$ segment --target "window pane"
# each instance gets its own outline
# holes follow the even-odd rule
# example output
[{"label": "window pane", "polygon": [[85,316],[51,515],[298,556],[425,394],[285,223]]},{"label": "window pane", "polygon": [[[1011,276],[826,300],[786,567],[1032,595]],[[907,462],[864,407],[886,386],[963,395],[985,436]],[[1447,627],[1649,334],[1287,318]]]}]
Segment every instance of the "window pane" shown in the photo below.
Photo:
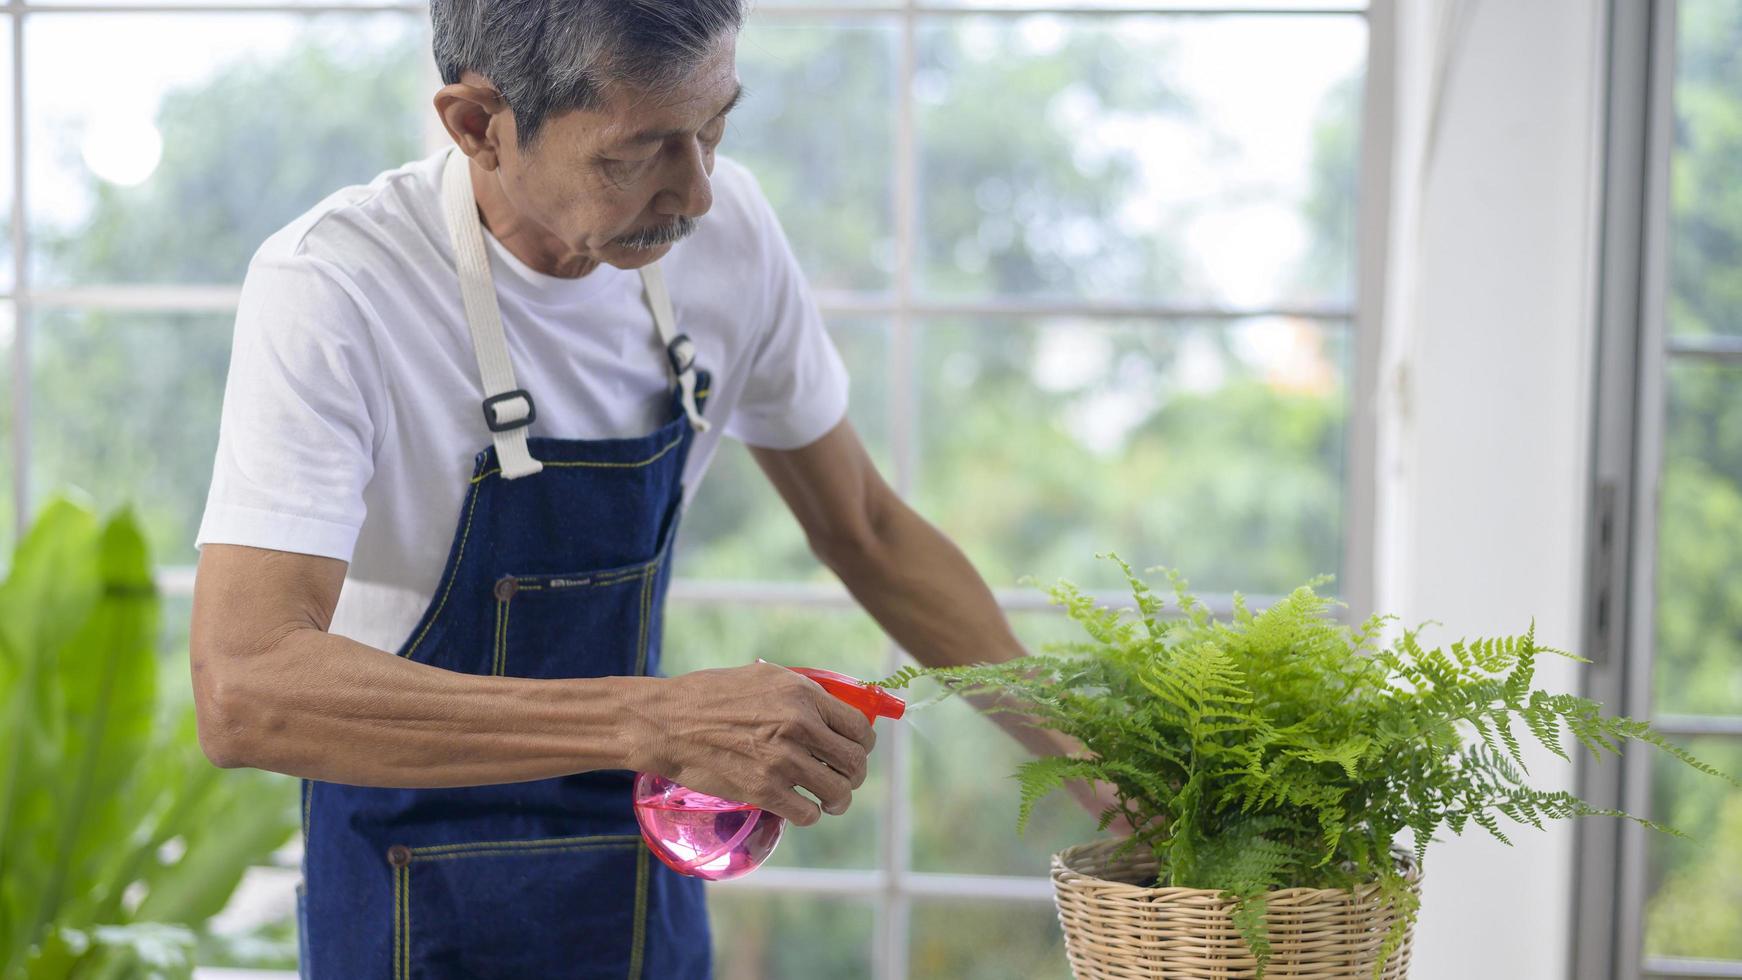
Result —
[{"label": "window pane", "polygon": [[130,504],[143,523],[157,564],[188,565],[198,561],[193,544],[211,474],[229,353],[232,317],[218,314],[159,314],[51,310],[34,313],[32,336],[31,495],[37,508],[55,491],[75,485],[105,511]]},{"label": "window pane", "polygon": [[15,542],[16,504],[14,498],[14,477],[13,352],[14,337],[16,330],[15,308],[10,301],[0,301],[0,576],[9,567]]},{"label": "window pane", "polygon": [[1737,161],[1742,158],[1742,61],[1734,56],[1742,46],[1742,6],[1731,0],[1682,0],[1678,9],[1678,44],[1675,91],[1676,128],[1673,152],[1670,329],[1684,335],[1726,334],[1742,336],[1742,183],[1737,180]]},{"label": "window pane", "polygon": [[[673,602],[667,608],[663,674],[677,675],[701,669],[747,665],[759,657],[788,666],[811,666],[837,670],[866,680],[884,677],[886,640],[871,619],[859,612],[766,608]],[[767,867],[874,868],[880,863],[881,823],[886,815],[888,752],[874,752],[865,784],[854,793],[851,808],[839,817],[825,814],[820,822],[808,828],[788,825]]]},{"label": "window pane", "polygon": [[31,20],[27,87],[30,127],[29,186],[34,275],[38,284],[110,282],[240,283],[249,258],[268,235],[336,190],[422,155],[420,128],[428,107],[420,70],[429,57],[420,19],[403,15],[329,16],[310,19],[284,15],[68,15],[42,15]]},{"label": "window pane", "polygon": [[[166,660],[176,660],[184,664],[188,656],[191,625],[192,595],[165,595],[160,600],[161,617],[158,635],[158,653]],[[183,671],[174,675],[176,688],[187,688],[187,673]],[[160,696],[165,689],[160,683]]]},{"label": "window pane", "polygon": [[[251,5],[268,6],[291,6],[314,5],[327,6],[377,3],[379,0],[241,0]],[[129,6],[155,4],[158,0],[103,0],[104,6],[113,5],[124,9]],[[237,0],[187,0],[187,5],[206,5],[233,4]],[[43,5],[48,6],[64,4],[80,4],[83,0],[42,0]]]},{"label": "window pane", "polygon": [[[677,574],[682,577],[744,580],[757,579],[807,580],[826,584],[836,581],[810,551],[797,522],[742,444],[725,438],[686,515],[677,545]],[[888,328],[884,322],[841,319],[830,324],[830,332],[850,372],[849,419],[884,474],[890,474],[886,431]]]},{"label": "window pane", "polygon": [[708,898],[715,953],[714,980],[773,980],[777,978],[827,978],[831,980],[868,980],[871,976],[871,941],[874,919],[873,907],[868,901],[822,896],[761,893],[727,884],[710,886]]},{"label": "window pane", "polygon": [[[221,913],[211,921],[210,929],[200,934],[195,963],[222,975],[223,969],[293,971],[297,969],[296,885],[301,875],[295,869],[255,867],[246,872]],[[257,980],[280,980],[279,976],[267,973]],[[287,799],[296,799],[297,787],[290,786]]]},{"label": "window pane", "polygon": [[[918,707],[907,716],[913,736],[914,762],[909,792],[912,802],[912,865],[917,871],[1006,875],[1047,876],[1051,855],[1066,847],[1097,840],[1096,819],[1071,796],[1061,790],[1037,804],[1025,833],[1017,834],[1019,793],[1014,774],[1021,763],[1034,757],[994,721],[956,697]],[[1011,624],[1030,651],[1039,651],[1046,642],[1078,639],[1078,632],[1064,616],[1051,612],[1014,613]],[[916,704],[928,700],[938,691],[934,684],[923,683],[908,695]]]},{"label": "window pane", "polygon": [[892,190],[897,34],[891,22],[792,20],[754,17],[738,42],[738,65],[748,98],[735,112],[722,151],[752,169],[775,209],[812,286],[820,290],[887,290],[892,280],[895,256]]},{"label": "window pane", "polygon": [[922,456],[918,497],[921,511],[957,539],[993,585],[1007,586],[1030,574],[1045,582],[1065,576],[1087,587],[1119,588],[1123,580],[1094,554],[1114,549],[1140,567],[1162,564],[1182,570],[1196,589],[1261,594],[1288,591],[1316,574],[1340,572],[1347,377],[1347,327],[1271,317],[1220,324],[1053,320],[930,322],[920,336]]},{"label": "window pane", "polygon": [[1350,17],[1036,17],[941,17],[922,28],[914,88],[919,124],[919,281],[927,293],[951,297],[1005,295],[1252,305],[1282,302],[1348,303],[1353,291],[1354,212],[1365,20]]},{"label": "window pane", "polygon": [[913,980],[1068,980],[1071,976],[1056,913],[1051,903],[972,900],[925,900],[914,902],[909,977]]},{"label": "window pane", "polygon": [[1367,7],[1367,0],[1270,0],[1266,3],[1249,0],[1062,0],[947,0],[936,0],[936,6],[985,7],[1036,7],[1053,8],[1064,7],[1087,10],[1134,8],[1166,10],[1173,9],[1197,10],[1201,9],[1238,10],[1262,9],[1266,11],[1332,11],[1359,10]]},{"label": "window pane", "polygon": [[[1659,756],[1653,763],[1654,792],[1652,817],[1686,834],[1690,840],[1679,840],[1660,834],[1648,834],[1648,874],[1645,943],[1647,955],[1742,960],[1742,929],[1738,928],[1738,910],[1742,908],[1742,791]],[[1731,773],[1742,773],[1742,743],[1706,737],[1689,741],[1685,747],[1705,761]]]},{"label": "window pane", "polygon": [[1657,710],[1666,713],[1742,714],[1742,368],[1697,361],[1671,364],[1659,520],[1655,684]]},{"label": "window pane", "polygon": [[0,78],[5,79],[6,94],[0,98],[0,292],[9,292],[15,285],[15,263],[12,242],[12,222],[14,167],[16,152],[14,140],[13,100],[11,94],[13,72],[12,57],[12,40],[13,18],[0,15]]}]

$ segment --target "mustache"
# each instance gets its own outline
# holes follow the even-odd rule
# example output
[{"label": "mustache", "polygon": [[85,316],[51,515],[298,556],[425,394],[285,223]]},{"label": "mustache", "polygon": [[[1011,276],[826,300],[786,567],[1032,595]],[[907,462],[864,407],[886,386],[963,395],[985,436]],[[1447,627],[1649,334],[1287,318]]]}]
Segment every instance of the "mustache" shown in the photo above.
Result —
[{"label": "mustache", "polygon": [[691,234],[698,225],[698,220],[685,216],[681,216],[669,224],[628,234],[612,240],[617,246],[634,250],[645,250],[676,242]]}]

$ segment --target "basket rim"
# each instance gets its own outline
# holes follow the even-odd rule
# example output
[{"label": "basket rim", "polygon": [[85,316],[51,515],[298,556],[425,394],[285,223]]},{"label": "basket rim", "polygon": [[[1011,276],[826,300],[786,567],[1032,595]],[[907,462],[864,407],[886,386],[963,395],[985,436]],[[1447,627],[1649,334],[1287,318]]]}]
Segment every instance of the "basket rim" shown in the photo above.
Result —
[{"label": "basket rim", "polygon": [[[1069,846],[1051,856],[1051,877],[1056,888],[1090,886],[1103,894],[1157,900],[1227,903],[1224,890],[1181,887],[1140,885],[1103,878],[1072,868],[1068,862],[1117,848],[1124,839],[1110,839]],[[1333,888],[1292,887],[1266,891],[1267,900],[1284,902],[1349,896],[1351,889]],[[1413,888],[1418,888],[1422,877],[1421,868],[1411,852],[1394,849],[1393,854],[1404,873],[1405,880]],[[1359,898],[1378,888],[1377,882],[1365,882],[1352,889]],[[1149,852],[1140,849],[1135,852],[1153,860]]]}]

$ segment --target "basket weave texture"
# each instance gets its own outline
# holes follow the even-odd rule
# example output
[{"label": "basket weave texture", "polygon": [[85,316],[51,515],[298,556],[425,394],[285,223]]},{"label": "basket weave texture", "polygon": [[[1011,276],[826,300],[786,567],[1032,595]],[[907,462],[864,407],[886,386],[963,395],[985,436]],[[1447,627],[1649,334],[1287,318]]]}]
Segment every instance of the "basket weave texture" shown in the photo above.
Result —
[{"label": "basket weave texture", "polygon": [[[1214,890],[1146,886],[1156,879],[1158,867],[1153,852],[1140,847],[1115,860],[1118,839],[1070,847],[1052,857],[1051,876],[1070,965],[1076,980],[1249,980],[1258,976],[1257,964],[1232,921],[1234,904]],[[1376,885],[1364,885],[1354,891],[1301,888],[1268,892],[1267,926],[1273,954],[1264,974],[1265,980],[1371,980],[1384,938],[1400,913],[1379,898]],[[1403,980],[1408,974],[1413,927],[1379,975],[1384,980]],[[1412,891],[1419,894],[1420,876],[1412,861],[1399,857]]]}]

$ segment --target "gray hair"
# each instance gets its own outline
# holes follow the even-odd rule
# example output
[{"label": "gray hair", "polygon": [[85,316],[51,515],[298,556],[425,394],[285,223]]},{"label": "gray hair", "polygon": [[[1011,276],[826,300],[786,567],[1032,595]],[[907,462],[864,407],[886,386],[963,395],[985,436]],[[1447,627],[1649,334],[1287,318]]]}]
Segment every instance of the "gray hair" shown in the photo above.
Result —
[{"label": "gray hair", "polygon": [[552,114],[573,109],[597,109],[604,103],[606,85],[618,81],[642,87],[655,87],[679,82],[703,61],[721,37],[742,27],[745,0],[430,0],[434,56],[444,84],[458,83],[462,72],[472,69],[491,81],[514,113],[519,148],[530,149]]}]

